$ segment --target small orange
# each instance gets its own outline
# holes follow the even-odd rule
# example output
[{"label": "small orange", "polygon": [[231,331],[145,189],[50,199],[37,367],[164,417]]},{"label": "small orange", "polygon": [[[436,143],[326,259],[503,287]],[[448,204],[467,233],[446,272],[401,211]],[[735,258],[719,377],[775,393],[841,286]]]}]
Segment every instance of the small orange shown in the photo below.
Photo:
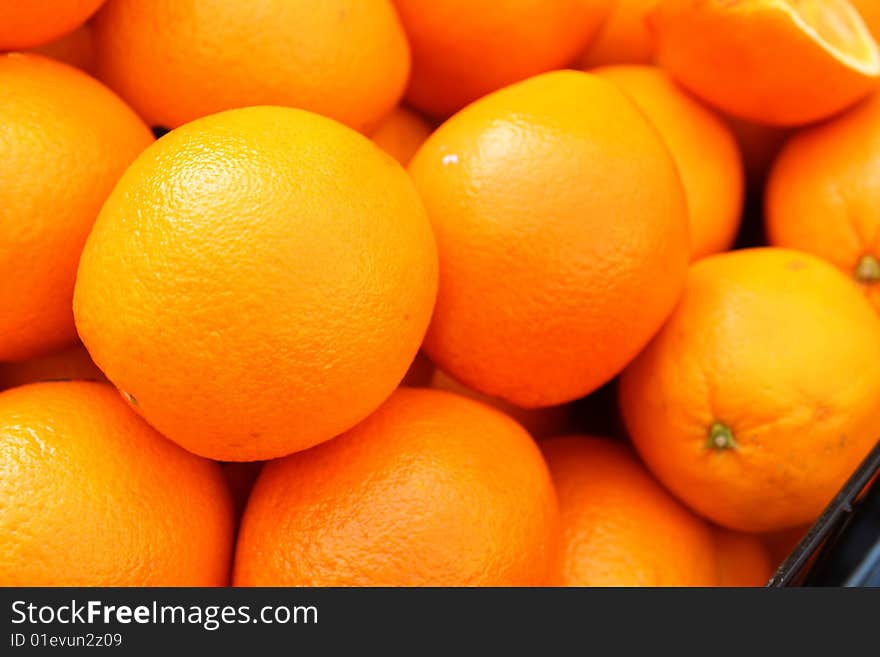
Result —
[{"label": "small orange", "polygon": [[658,60],[677,80],[694,93],[727,113],[755,122],[782,125],[799,125],[829,117],[864,97],[876,87],[880,78],[880,51],[857,11],[845,0],[661,0],[650,16],[656,32]]},{"label": "small orange", "polygon": [[235,557],[234,584],[241,586],[400,586],[542,585],[548,582],[557,547],[558,508],[548,470],[534,442],[520,426],[501,413],[475,401],[437,390],[401,388],[369,418],[337,439],[266,465],[254,488],[243,519]]},{"label": "small orange", "polygon": [[527,430],[532,437],[538,439],[560,435],[570,430],[572,418],[570,405],[553,406],[530,409],[522,408],[500,399],[490,397],[470,389],[464,386],[440,370],[435,369],[429,383],[430,387],[451,392],[471,398],[493,407],[514,419]]},{"label": "small orange", "polygon": [[232,110],[194,121],[163,136],[131,165],[107,200],[82,253],[73,303],[78,332],[96,363],[142,415],[163,434],[197,454],[225,461],[264,460],[309,447],[349,429],[380,405],[399,384],[419,348],[432,311],[437,285],[437,251],[425,210],[404,169],[367,138],[326,117],[291,108],[261,107]]},{"label": "small orange", "polygon": [[616,0],[609,16],[604,22],[599,31],[579,60],[579,66],[586,69],[598,66],[618,64],[652,64],[654,57],[654,39],[648,27],[647,18],[648,12],[657,5],[658,0]]},{"label": "small orange", "polygon": [[631,438],[648,466],[667,487],[699,513],[727,528],[755,532],[782,529],[813,521],[880,437],[880,318],[855,285],[825,261],[806,253],[774,248],[758,248],[711,256],[692,265],[683,297],[660,333],[623,373],[619,388],[622,413]]},{"label": "small orange", "polygon": [[713,586],[716,582],[716,566],[713,539],[709,526],[679,503],[652,478],[627,446],[609,439],[583,436],[569,436],[542,441],[540,445],[551,472],[559,500],[562,523],[561,584],[568,586]]},{"label": "small orange", "polygon": [[399,106],[389,113],[370,134],[371,139],[380,147],[399,161],[402,165],[406,166],[414,154],[431,133],[432,128],[428,121],[412,110],[402,106]]},{"label": "small orange", "polygon": [[163,438],[127,408],[111,385],[88,382],[53,382],[18,387],[0,394],[0,547],[0,586],[219,586],[227,584],[234,536],[232,502],[219,466],[189,453]]},{"label": "small orange", "polygon": [[437,305],[423,348],[434,363],[467,387],[525,408],[559,405],[587,394],[617,374],[658,329],[677,301],[686,273],[688,254],[687,213],[683,189],[673,160],[656,131],[637,108],[611,83],[585,72],[561,71],[540,75],[482,98],[451,118],[431,135],[410,163],[409,171],[428,210],[440,251],[440,286]]},{"label": "small orange", "polygon": [[502,3],[492,0],[394,0],[412,47],[413,67],[406,98],[411,105],[435,117],[446,117],[473,101],[495,90],[543,72],[563,67],[576,58],[594,36],[611,8],[612,0],[555,0],[551,2],[531,0],[507,0]]},{"label": "small orange", "polygon": [[97,64],[93,34],[89,24],[84,24],[75,30],[55,40],[30,50],[31,52],[55,59],[80,69],[90,74],[95,74]]},{"label": "small orange", "polygon": [[84,380],[106,382],[106,378],[100,370],[91,359],[83,344],[77,343],[60,351],[23,362],[0,363],[0,390],[35,382],[44,381],[71,380]]},{"label": "small orange", "polygon": [[765,586],[773,573],[773,566],[769,552],[759,536],[752,534],[737,532],[717,527],[713,529],[716,556],[718,563],[718,585],[725,587],[758,587]]},{"label": "small orange", "polygon": [[661,69],[645,66],[613,66],[597,69],[594,73],[614,83],[635,102],[661,134],[675,161],[682,179],[689,211],[692,261],[730,248],[736,237],[743,209],[744,183],[743,166],[735,139],[729,128],[722,120],[676,85]]},{"label": "small orange", "polygon": [[125,104],[101,84],[76,69],[37,55],[0,54],[0,88],[4,97],[0,106],[0,178],[3,182],[3,194],[0,206],[0,361],[24,360],[47,354],[74,342],[76,337],[71,304],[77,262],[90,229],[106,197],[125,168],[153,139],[149,130]]},{"label": "small orange", "polygon": [[811,252],[832,263],[861,286],[876,309],[880,312],[880,96],[876,96],[851,111],[831,121],[798,133],[790,139],[775,163],[768,181],[765,213],[768,238],[772,244]]},{"label": "small orange", "polygon": [[405,35],[390,0],[262,0],[257,4],[234,0],[109,0],[95,18],[94,31],[99,63],[99,77],[126,99],[150,124],[174,128],[188,121],[227,109],[266,104],[297,107],[329,116],[361,131],[367,131],[396,105],[404,90],[409,71],[409,51]]},{"label": "small orange", "polygon": [[97,10],[104,0],[24,0],[4,0],[0,5],[0,51],[29,48],[47,43],[75,29]]}]

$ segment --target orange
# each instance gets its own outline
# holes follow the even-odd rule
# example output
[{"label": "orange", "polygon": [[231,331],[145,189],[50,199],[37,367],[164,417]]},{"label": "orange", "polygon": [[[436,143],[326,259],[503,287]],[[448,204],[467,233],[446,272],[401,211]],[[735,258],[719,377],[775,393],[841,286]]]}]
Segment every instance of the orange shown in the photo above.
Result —
[{"label": "orange", "polygon": [[0,361],[25,360],[55,351],[76,340],[71,303],[77,262],[86,237],[107,195],[128,164],[153,140],[150,131],[126,105],[102,85],[81,72],[60,63],[34,55],[0,54],[0,89],[4,90],[0,111],[0,178],[3,182],[3,201],[0,205]]},{"label": "orange", "polygon": [[659,131],[674,158],[684,186],[690,216],[691,261],[729,249],[735,240],[743,209],[744,185],[743,167],[735,138],[725,122],[679,88],[661,69],[644,66],[614,66],[598,69],[594,73],[614,83],[636,103]]},{"label": "orange", "polygon": [[243,519],[236,552],[233,582],[240,586],[403,586],[541,585],[547,583],[557,548],[558,508],[549,473],[537,447],[525,431],[511,419],[483,404],[442,391],[401,388],[367,420],[338,438],[314,448],[267,464],[256,483]]},{"label": "orange", "polygon": [[90,74],[94,74],[97,66],[93,34],[89,24],[85,24],[73,31],[55,40],[35,48],[29,52],[44,55],[80,69]]},{"label": "orange", "polygon": [[712,256],[692,265],[683,298],[659,334],[621,376],[619,389],[622,414],[633,441],[649,468],[672,491],[695,510],[722,526],[742,531],[761,532],[802,525],[815,519],[880,436],[880,318],[854,284],[825,262],[809,254],[778,248],[759,248]]},{"label": "orange", "polygon": [[680,504],[653,479],[627,446],[609,439],[584,436],[569,436],[542,441],[540,445],[551,472],[559,500],[562,523],[561,584],[568,586],[713,586],[716,582],[716,567],[712,534],[708,525]]},{"label": "orange", "polygon": [[761,587],[766,585],[773,573],[773,566],[769,552],[759,536],[714,527],[713,533],[718,564],[719,585],[725,587]]},{"label": "orange", "polygon": [[797,547],[802,539],[806,536],[811,527],[810,525],[806,525],[768,533],[761,535],[771,557],[771,561],[775,567],[779,567],[794,551]]},{"label": "orange", "polygon": [[75,380],[84,380],[106,382],[106,378],[100,370],[91,359],[87,351],[82,344],[77,343],[60,351],[27,361],[14,363],[0,363],[0,390],[40,381]]},{"label": "orange", "polygon": [[99,77],[126,99],[150,124],[173,128],[202,116],[233,108],[266,104],[297,107],[329,116],[364,132],[395,107],[404,90],[409,70],[409,53],[406,38],[390,0],[263,0],[258,6],[239,0],[109,0],[93,21],[99,64]]},{"label": "orange", "polygon": [[403,106],[398,106],[380,122],[378,126],[371,132],[370,137],[375,143],[405,166],[432,131],[431,125],[417,113]]},{"label": "orange", "polygon": [[499,91],[470,105],[435,131],[412,160],[408,169],[428,209],[440,251],[440,286],[435,313],[423,348],[434,363],[467,387],[525,408],[562,404],[585,395],[613,377],[643,347],[671,311],[683,285],[688,257],[687,210],[676,166],[661,138],[640,112],[612,83],[584,72],[562,71],[541,75]]},{"label": "orange", "polygon": [[880,4],[875,0],[849,0],[851,4],[857,9],[866,25],[869,29],[876,40],[880,38]]},{"label": "orange", "polygon": [[654,58],[654,40],[647,23],[647,15],[659,0],[616,0],[611,13],[605,21],[597,34],[579,60],[579,67],[584,68],[615,64],[651,64]]},{"label": "orange", "polygon": [[75,29],[97,10],[104,0],[53,0],[49,2],[45,0],[6,0],[0,4],[0,50],[17,50],[41,45],[53,40]]},{"label": "orange", "polygon": [[610,11],[612,0],[507,0],[501,3],[491,0],[394,0],[412,47],[412,73],[405,96],[410,104],[432,116],[445,117],[490,92],[540,73],[563,67],[576,58],[595,34]]},{"label": "orange", "polygon": [[82,253],[73,303],[79,334],[96,363],[142,415],[164,435],[197,454],[225,461],[264,460],[309,447],[347,430],[372,412],[399,384],[419,348],[431,314],[437,287],[437,251],[425,211],[404,169],[368,139],[330,119],[294,108],[260,107],[228,111],[198,120],[166,134],[131,165],[107,200]]},{"label": "orange", "polygon": [[876,87],[880,76],[880,51],[860,16],[846,0],[661,0],[650,16],[657,35],[657,59],[675,78],[694,93],[727,113],[755,122],[782,125],[799,125],[829,117],[859,100]]},{"label": "orange", "polygon": [[768,182],[765,213],[768,239],[772,244],[811,252],[830,262],[859,284],[880,313],[880,95],[838,118],[801,132],[791,138],[776,161]]},{"label": "orange", "polygon": [[219,466],[185,451],[163,438],[129,410],[110,385],[88,382],[58,382],[27,385],[0,394],[0,555],[0,586],[215,586],[227,584],[233,541],[232,503]]},{"label": "orange", "polygon": [[530,409],[522,408],[500,399],[494,398],[469,389],[439,370],[434,370],[429,385],[433,388],[447,391],[471,398],[493,407],[511,417],[527,430],[532,437],[539,439],[562,434],[571,429],[572,412],[569,405],[564,405]]}]

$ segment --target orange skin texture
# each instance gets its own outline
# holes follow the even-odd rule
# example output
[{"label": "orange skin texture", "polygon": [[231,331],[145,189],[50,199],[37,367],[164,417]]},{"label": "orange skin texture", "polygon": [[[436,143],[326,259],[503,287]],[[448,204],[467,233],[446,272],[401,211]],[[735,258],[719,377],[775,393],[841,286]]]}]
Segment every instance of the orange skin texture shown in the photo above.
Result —
[{"label": "orange skin texture", "polygon": [[[672,492],[698,512],[722,526],[742,531],[765,532],[812,522],[875,443],[880,431],[880,319],[856,286],[826,262],[809,254],[779,248],[759,248],[712,256],[692,265],[682,299],[660,333],[620,377],[619,398],[625,424],[635,445],[649,468]],[[736,446],[721,448],[708,445],[710,427],[718,421],[731,430]]]},{"label": "orange skin texture", "polygon": [[616,0],[610,15],[605,21],[597,34],[579,60],[579,67],[584,69],[615,64],[652,64],[654,59],[654,38],[649,29],[646,16],[656,5],[659,0]]},{"label": "orange skin texture", "polygon": [[75,30],[59,38],[29,51],[38,54],[57,60],[80,69],[91,75],[95,75],[97,64],[93,34],[89,24],[84,24]]},{"label": "orange skin texture", "polygon": [[491,94],[466,108],[433,132],[408,167],[431,218],[440,254],[440,288],[434,316],[423,347],[433,362],[467,387],[525,408],[557,405],[584,396],[617,374],[659,328],[678,298],[686,272],[689,245],[685,197],[675,164],[661,139],[639,110],[611,83],[584,72],[562,71],[542,75]]},{"label": "orange skin texture", "polygon": [[0,178],[4,197],[0,209],[0,361],[20,361],[48,354],[76,340],[71,304],[77,262],[85,240],[106,196],[127,166],[153,139],[149,129],[123,102],[102,85],[76,69],[37,55],[0,54],[0,86],[3,90],[3,101],[0,105]]},{"label": "orange skin texture", "polygon": [[772,125],[800,125],[826,118],[853,104],[876,88],[879,78],[859,71],[840,60],[800,27],[789,14],[775,3],[764,0],[661,0],[649,18],[656,34],[658,62],[678,81],[696,95],[725,112],[744,119]]},{"label": "orange skin texture", "polygon": [[585,436],[565,436],[542,441],[540,445],[551,472],[559,500],[562,528],[561,585],[569,586],[714,586],[717,578],[712,532],[707,524],[676,500],[655,481],[628,447],[611,439]]},{"label": "orange skin texture", "polygon": [[126,99],[150,124],[174,128],[188,121],[227,109],[266,104],[296,107],[325,115],[365,132],[396,106],[406,85],[411,61],[405,35],[390,0],[263,0],[258,6],[238,0],[109,0],[95,18],[94,30],[99,62],[99,77]]},{"label": "orange skin texture", "polygon": [[534,442],[517,423],[496,410],[467,398],[436,390],[400,388],[368,419],[342,436],[310,450],[267,463],[254,488],[243,519],[236,552],[233,580],[237,586],[532,586],[548,583],[558,544],[558,506],[548,470]]},{"label": "orange skin texture", "polygon": [[45,44],[72,31],[80,25],[102,5],[105,0],[53,0],[49,3],[45,0],[8,0],[0,3],[0,51],[25,49]]},{"label": "orange skin texture", "polygon": [[521,408],[503,400],[490,397],[469,389],[439,370],[435,370],[428,385],[432,388],[449,391],[476,400],[493,407],[511,417],[526,429],[533,438],[540,439],[563,434],[571,429],[572,415],[570,406],[566,405],[529,409]]},{"label": "orange skin texture", "polygon": [[90,382],[52,382],[19,387],[0,394],[0,530],[0,586],[226,586],[234,538],[232,502],[220,466],[185,451],[163,438],[127,408],[111,385]]},{"label": "orange skin texture", "polygon": [[762,587],[766,585],[773,573],[774,568],[769,551],[758,535],[736,532],[720,528],[714,528],[715,551],[718,564],[718,585],[724,587]]},{"label": "orange skin texture", "polygon": [[[765,214],[768,239],[772,244],[810,252],[830,262],[850,277],[854,277],[861,259],[867,255],[880,259],[880,97],[876,96],[847,113],[831,121],[798,133],[789,140],[773,167],[768,182]],[[859,284],[876,309],[880,312],[880,281],[864,280]]]},{"label": "orange skin texture", "polygon": [[77,329],[91,356],[112,382],[134,400],[133,405],[158,431],[197,454],[224,461],[264,460],[305,449],[345,431],[371,413],[397,387],[418,350],[430,318],[437,287],[437,250],[425,211],[404,169],[365,137],[325,117],[292,108],[260,107],[233,110],[202,119],[170,132],[143,153],[124,174],[105,205],[88,240],[80,262],[74,300]]},{"label": "orange skin texture", "polygon": [[415,153],[432,132],[432,127],[430,123],[414,111],[402,106],[398,106],[380,122],[378,126],[371,132],[370,136],[374,143],[400,162],[403,167],[407,165]]},{"label": "orange skin texture", "polygon": [[610,66],[592,72],[614,83],[635,102],[661,134],[675,161],[683,183],[689,211],[692,261],[729,249],[735,241],[742,214],[745,187],[743,166],[735,138],[725,122],[685,92],[660,69],[646,66]]},{"label": "orange skin texture", "polygon": [[106,382],[106,378],[100,370],[94,363],[83,345],[78,343],[59,351],[23,362],[0,363],[0,390],[35,382],[44,381],[73,380],[84,380],[102,382]]},{"label": "orange skin texture", "polygon": [[772,564],[777,568],[793,553],[795,549],[812,527],[809,525],[808,525],[767,533],[762,535],[766,547],[770,555]]},{"label": "orange skin texture", "polygon": [[594,36],[611,9],[612,0],[508,0],[502,3],[491,0],[394,0],[412,49],[412,72],[406,94],[407,103],[431,116],[445,118],[471,102],[495,90],[544,72],[563,67],[572,62]]}]

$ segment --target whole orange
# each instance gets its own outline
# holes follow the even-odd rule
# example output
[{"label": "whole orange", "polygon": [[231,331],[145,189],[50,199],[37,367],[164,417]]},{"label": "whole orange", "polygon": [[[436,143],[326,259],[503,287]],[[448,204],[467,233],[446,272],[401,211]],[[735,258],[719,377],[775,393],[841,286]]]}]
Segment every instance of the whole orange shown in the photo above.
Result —
[{"label": "whole orange", "polygon": [[800,132],[791,137],[774,164],[768,181],[765,213],[768,239],[772,244],[811,252],[832,263],[861,286],[876,309],[880,312],[880,95],[833,120]]},{"label": "whole orange", "polygon": [[402,106],[398,106],[380,122],[370,134],[370,138],[380,147],[399,161],[402,165],[406,166],[414,154],[431,133],[432,129],[430,123],[414,111]]},{"label": "whole orange", "polygon": [[77,342],[72,346],[44,356],[21,362],[0,363],[0,391],[13,387],[40,381],[76,380],[84,380],[106,382],[106,378],[97,366],[93,362],[84,346]]},{"label": "whole orange", "polygon": [[563,67],[575,59],[595,34],[610,10],[613,0],[508,0],[499,3],[493,0],[394,0],[412,47],[412,73],[406,95],[408,103],[435,117],[445,117],[490,92],[540,73]]},{"label": "whole orange", "polygon": [[730,587],[760,587],[766,585],[773,573],[774,568],[769,551],[759,535],[732,531],[716,527],[713,531],[718,569],[719,586]]},{"label": "whole orange", "polygon": [[654,39],[649,29],[647,18],[648,13],[657,4],[658,0],[615,0],[611,13],[602,25],[597,34],[579,60],[579,67],[590,68],[598,66],[620,64],[652,64],[654,57]]},{"label": "whole orange", "polygon": [[53,0],[49,2],[45,0],[6,0],[0,3],[0,50],[16,50],[38,46],[53,40],[75,29],[97,10],[104,0]]},{"label": "whole orange", "polygon": [[468,387],[526,408],[562,404],[587,394],[617,374],[658,329],[675,304],[684,281],[688,257],[687,213],[683,189],[673,160],[659,135],[637,108],[611,83],[584,72],[562,71],[541,75],[494,93],[470,105],[437,129],[410,162],[409,171],[427,208],[437,238],[440,257],[440,286],[437,305],[423,348],[434,363]]},{"label": "whole orange", "polygon": [[558,508],[547,468],[536,445],[524,430],[510,418],[480,403],[442,391],[401,388],[368,419],[338,438],[312,449],[266,464],[251,495],[243,520],[235,556],[234,583],[240,586],[404,586],[541,585],[548,582],[557,544]]},{"label": "whole orange", "polygon": [[257,5],[239,0],[109,0],[93,21],[99,64],[99,77],[126,99],[150,124],[173,128],[194,119],[227,109],[266,104],[297,107],[329,116],[364,132],[396,106],[407,80],[410,62],[407,41],[390,0],[264,0]]},{"label": "whole orange", "polygon": [[192,122],[165,135],[139,157],[125,173],[104,206],[81,256],[74,301],[77,328],[93,359],[132,404],[160,432],[197,454],[228,461],[262,460],[304,449],[343,432],[371,413],[398,385],[420,346],[434,304],[437,282],[437,252],[426,213],[404,169],[365,137],[326,117],[290,108],[262,107],[228,111]]},{"label": "whole orange", "polygon": [[711,586],[716,584],[716,561],[712,535],[708,525],[679,503],[652,478],[627,446],[609,439],[584,436],[568,436],[541,441],[540,445],[551,472],[559,500],[562,523],[561,584],[568,586]]},{"label": "whole orange", "polygon": [[692,265],[681,302],[655,339],[622,374],[619,389],[622,414],[633,441],[650,469],[667,487],[698,512],[727,528],[756,532],[787,528],[813,521],[880,437],[880,319],[856,285],[826,262],[809,254],[785,249],[761,248],[711,256]]},{"label": "whole orange", "polygon": [[76,69],[37,55],[0,54],[0,87],[4,96],[0,108],[0,178],[3,191],[0,206],[0,361],[25,360],[57,350],[76,340],[71,303],[77,262],[90,229],[107,195],[130,162],[153,140],[150,131],[124,103],[102,85]]},{"label": "whole orange", "polygon": [[0,394],[0,563],[0,586],[218,586],[227,584],[234,536],[232,502],[219,466],[187,452],[163,438],[127,408],[111,385],[88,382],[53,382],[18,387]]},{"label": "whole orange", "polygon": [[677,86],[661,69],[645,66],[612,66],[598,69],[594,73],[614,83],[635,102],[661,134],[675,161],[683,183],[689,212],[692,261],[730,248],[734,243],[741,220],[745,184],[743,166],[735,138],[726,123]]},{"label": "whole orange", "polygon": [[880,51],[858,13],[846,0],[660,0],[650,18],[657,36],[657,59],[676,79],[695,94],[726,112],[743,119],[775,125],[800,125],[829,117],[869,94],[880,82]]}]

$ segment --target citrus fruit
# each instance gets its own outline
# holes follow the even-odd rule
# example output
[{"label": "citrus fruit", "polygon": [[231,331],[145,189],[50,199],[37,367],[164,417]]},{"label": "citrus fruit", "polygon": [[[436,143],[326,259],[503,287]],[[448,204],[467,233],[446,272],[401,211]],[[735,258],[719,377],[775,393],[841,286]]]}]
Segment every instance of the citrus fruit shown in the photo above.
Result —
[{"label": "citrus fruit", "polygon": [[97,67],[93,35],[89,24],[85,24],[73,31],[45,44],[32,49],[28,52],[42,55],[62,62],[80,69],[90,74],[94,74]]},{"label": "citrus fruit", "polygon": [[880,97],[875,97],[833,120],[800,132],[790,139],[775,163],[768,181],[765,213],[768,239],[772,244],[810,252],[832,263],[861,286],[880,313]]},{"label": "citrus fruit", "polygon": [[858,11],[866,25],[871,32],[875,40],[880,39],[880,4],[875,0],[849,0],[851,5],[853,5]]},{"label": "citrus fruit", "polygon": [[713,528],[716,556],[718,563],[718,585],[725,587],[760,587],[766,585],[773,573],[773,566],[769,552],[759,536],[720,528]]},{"label": "citrus fruit", "polygon": [[445,117],[492,91],[543,72],[563,67],[573,60],[586,46],[608,14],[612,4],[611,0],[556,0],[552,3],[529,0],[508,0],[502,3],[486,0],[394,0],[412,47],[412,73],[405,96],[410,104],[432,116]]},{"label": "citrus fruit", "polygon": [[131,164],[108,199],[83,250],[73,303],[79,334],[96,363],[142,415],[163,434],[197,454],[225,461],[263,460],[304,449],[343,432],[371,413],[397,386],[417,352],[430,317],[437,286],[437,251],[424,209],[404,169],[365,137],[325,117],[291,108],[261,107],[232,110],[194,121],[165,135]]},{"label": "citrus fruit", "polygon": [[684,194],[674,161],[660,137],[638,109],[611,83],[584,72],[562,71],[537,76],[489,95],[456,114],[432,134],[412,160],[408,169],[423,199],[437,237],[440,260],[440,286],[435,313],[423,347],[433,362],[467,387],[526,408],[557,405],[583,396],[614,376],[641,349],[671,311],[683,285],[688,259],[687,215]]},{"label": "citrus fruit", "polygon": [[699,513],[727,528],[756,532],[787,528],[813,521],[874,444],[880,433],[880,319],[856,286],[832,266],[810,254],[785,249],[759,248],[712,256],[692,265],[683,297],[660,333],[623,373],[619,388],[622,414],[633,441],[649,468],[667,487]]},{"label": "citrus fruit", "polygon": [[709,526],[671,496],[651,477],[628,447],[611,439],[585,436],[568,436],[541,441],[540,445],[551,472],[559,500],[562,528],[561,570],[562,584],[569,586],[708,586],[716,584],[716,568],[713,540]]},{"label": "citrus fruit", "polygon": [[522,408],[500,399],[490,397],[470,389],[464,386],[440,370],[435,369],[430,380],[430,387],[451,392],[471,398],[493,407],[511,417],[527,430],[533,438],[539,439],[562,434],[570,429],[571,417],[571,408],[567,405],[553,406],[530,409]]},{"label": "citrus fruit", "polygon": [[432,131],[431,125],[414,111],[402,106],[398,106],[378,124],[370,134],[371,140],[405,166]]},{"label": "citrus fruit", "polygon": [[18,387],[0,394],[0,476],[0,586],[207,586],[227,584],[233,539],[232,503],[219,466],[187,452],[162,437],[128,409],[111,385],[91,382],[53,382]]},{"label": "citrus fruit", "polygon": [[657,4],[658,0],[616,0],[611,12],[586,50],[580,57],[579,64],[581,68],[592,68],[598,66],[617,64],[651,64],[654,58],[654,40],[647,23],[648,12]]},{"label": "citrus fruit", "polygon": [[238,0],[110,0],[95,17],[94,30],[99,62],[99,77],[126,99],[150,124],[173,128],[197,118],[231,108],[267,104],[297,107],[326,115],[364,132],[393,108],[403,93],[409,70],[409,52],[405,36],[390,0],[263,0],[258,6]]},{"label": "citrus fruit", "polygon": [[36,55],[12,54],[0,55],[0,89],[4,90],[0,111],[0,180],[4,181],[2,203],[0,207],[0,361],[25,360],[57,350],[76,340],[71,303],[77,262],[86,237],[107,195],[128,164],[153,140],[149,130],[127,106],[102,85],[74,68]]},{"label": "citrus fruit", "polygon": [[695,94],[726,112],[756,122],[781,125],[799,125],[829,117],[857,101],[876,87],[880,76],[880,51],[857,11],[845,0],[661,0],[650,16],[656,33],[658,60],[676,79]]},{"label": "citrus fruit", "polygon": [[97,366],[93,362],[84,346],[77,342],[72,346],[44,356],[21,362],[0,363],[0,390],[35,382],[44,381],[73,380],[84,380],[106,382],[106,378]]},{"label": "citrus fruit", "polygon": [[729,249],[735,240],[743,209],[744,185],[743,167],[735,139],[725,123],[674,83],[661,69],[645,66],[612,66],[594,70],[595,74],[614,83],[635,102],[661,134],[675,161],[684,187],[690,217],[691,261]]},{"label": "citrus fruit", "polygon": [[547,583],[557,544],[558,508],[549,473],[537,447],[522,427],[496,410],[474,401],[442,391],[401,388],[364,422],[332,441],[265,465],[248,502],[238,540],[233,580],[239,586],[290,586],[541,585]]},{"label": "citrus fruit", "polygon": [[6,0],[0,4],[0,50],[17,50],[41,45],[59,37],[75,29],[97,10],[104,0],[53,0],[49,3],[45,0]]}]

